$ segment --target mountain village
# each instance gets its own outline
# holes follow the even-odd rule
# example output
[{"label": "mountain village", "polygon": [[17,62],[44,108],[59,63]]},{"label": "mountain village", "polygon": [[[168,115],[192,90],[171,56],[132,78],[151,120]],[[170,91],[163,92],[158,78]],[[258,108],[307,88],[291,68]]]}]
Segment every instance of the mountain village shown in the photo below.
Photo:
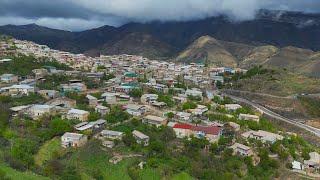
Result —
[{"label": "mountain village", "polygon": [[[20,118],[29,121],[37,121],[44,118],[53,119],[57,117],[63,120],[72,122],[72,129],[54,134],[59,136],[59,141],[61,149],[81,149],[91,141],[99,141],[102,149],[112,154],[108,162],[115,165],[128,158],[135,158],[139,160],[137,166],[140,170],[150,165],[144,150],[132,152],[116,151],[117,148],[138,146],[142,149],[155,145],[156,139],[141,127],[152,128],[154,132],[164,128],[173,133],[176,142],[202,140],[206,142],[201,147],[201,151],[208,152],[228,149],[232,151],[231,155],[250,159],[251,166],[258,166],[268,159],[284,161],[287,170],[301,174],[319,178],[320,162],[320,156],[316,149],[301,145],[293,146],[294,139],[300,139],[294,132],[286,132],[273,127],[261,111],[235,101],[219,92],[219,88],[225,84],[235,74],[245,74],[247,70],[238,68],[222,67],[209,67],[204,64],[191,63],[185,64],[163,61],[151,60],[137,55],[120,55],[93,57],[54,50],[44,45],[39,45],[32,42],[13,39],[0,42],[0,56],[5,58],[0,60],[0,67],[13,62],[15,56],[33,56],[37,59],[43,59],[65,65],[68,69],[60,69],[54,66],[48,65],[33,70],[29,74],[22,76],[13,72],[7,72],[0,75],[0,95],[15,98],[39,96],[44,100],[37,103],[26,103],[10,107],[10,122]],[[61,76],[66,78],[61,82],[57,82],[55,78]],[[176,151],[182,148],[180,143],[175,143]],[[260,149],[268,149],[266,157]],[[127,124],[137,124],[131,127]],[[128,127],[122,131],[123,127]]]}]

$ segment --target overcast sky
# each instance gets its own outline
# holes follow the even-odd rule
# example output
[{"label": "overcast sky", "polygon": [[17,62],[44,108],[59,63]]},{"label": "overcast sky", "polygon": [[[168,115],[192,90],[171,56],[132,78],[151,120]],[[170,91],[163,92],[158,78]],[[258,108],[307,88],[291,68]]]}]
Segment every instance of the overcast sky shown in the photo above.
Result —
[{"label": "overcast sky", "polygon": [[299,11],[316,13],[320,13],[320,0],[0,0],[0,25],[13,24],[19,25],[32,23],[53,28],[75,31],[79,31],[105,25],[118,26],[130,21],[141,22],[145,22],[155,20],[167,21],[172,20],[183,21],[208,17],[224,14],[235,20],[246,20],[254,18],[256,11],[260,9],[267,9],[284,10]]}]

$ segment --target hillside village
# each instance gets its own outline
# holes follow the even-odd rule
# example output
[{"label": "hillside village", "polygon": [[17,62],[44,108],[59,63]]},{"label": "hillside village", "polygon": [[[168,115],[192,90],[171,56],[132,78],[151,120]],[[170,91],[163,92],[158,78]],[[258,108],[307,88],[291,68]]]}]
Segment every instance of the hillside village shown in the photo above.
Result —
[{"label": "hillside village", "polygon": [[[128,176],[133,179],[146,178],[153,173],[162,177],[186,176],[197,179],[254,178],[282,178],[286,175],[320,178],[320,157],[318,148],[304,140],[295,133],[286,131],[270,122],[261,111],[235,101],[219,92],[219,88],[230,81],[233,74],[246,74],[247,70],[238,68],[222,67],[208,67],[207,65],[194,63],[186,64],[152,60],[137,55],[121,55],[93,57],[54,50],[46,46],[10,38],[0,41],[0,82],[1,126],[1,146],[5,146],[0,161],[15,169],[35,172],[41,175],[64,179],[79,175],[100,179],[109,175],[100,166],[91,168],[88,159],[83,160],[81,156],[91,156],[97,162],[107,166],[120,168],[125,163],[132,162],[126,165],[124,178]],[[13,65],[20,61],[29,61],[37,67],[25,73],[19,72],[19,68]],[[38,157],[46,146],[55,146],[43,158]],[[71,164],[78,157],[81,167],[77,167],[77,163]],[[100,162],[99,158],[107,161]],[[221,164],[221,167],[213,168]],[[12,69],[17,71],[7,71]]]}]

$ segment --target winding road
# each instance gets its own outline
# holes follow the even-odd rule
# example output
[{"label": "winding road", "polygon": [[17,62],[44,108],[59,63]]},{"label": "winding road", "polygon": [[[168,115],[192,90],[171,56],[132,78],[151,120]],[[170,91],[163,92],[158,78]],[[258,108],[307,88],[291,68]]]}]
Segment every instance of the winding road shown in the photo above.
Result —
[{"label": "winding road", "polygon": [[320,137],[320,129],[316,128],[313,127],[296,121],[282,116],[260,105],[256,103],[250,101],[246,99],[239,97],[238,97],[224,93],[223,94],[223,95],[227,96],[234,100],[238,102],[241,102],[249,105],[255,108],[259,111],[273,118],[280,120],[298,127],[303,129],[317,136],[318,137]]}]

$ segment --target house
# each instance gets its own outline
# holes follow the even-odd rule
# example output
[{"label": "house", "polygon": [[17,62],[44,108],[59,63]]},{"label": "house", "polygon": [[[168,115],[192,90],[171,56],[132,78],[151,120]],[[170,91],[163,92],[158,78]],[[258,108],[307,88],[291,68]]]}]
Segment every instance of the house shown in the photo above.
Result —
[{"label": "house", "polygon": [[18,81],[18,76],[17,76],[13,74],[4,74],[0,76],[0,81],[6,83],[17,83]]},{"label": "house", "polygon": [[156,102],[157,102],[158,96],[157,94],[143,94],[140,99],[141,101],[141,103],[146,104],[150,104]]},{"label": "house", "polygon": [[214,75],[212,76],[211,77],[212,81],[216,84],[218,82],[220,82],[222,85],[224,82],[224,77],[222,76],[218,76]]},{"label": "house", "polygon": [[39,94],[46,99],[53,99],[58,97],[59,96],[59,92],[55,90],[39,90],[38,93]]},{"label": "house", "polygon": [[101,105],[97,105],[95,108],[95,111],[99,113],[103,116],[110,112],[110,109],[107,107]]},{"label": "house", "polygon": [[251,138],[254,139],[259,140],[265,143],[270,143],[272,144],[278,140],[282,140],[284,137],[280,135],[265,131],[261,130],[255,131],[251,130],[249,131],[248,131],[242,134],[243,137],[249,139],[247,138]]},{"label": "house", "polygon": [[197,105],[197,108],[193,109],[189,109],[188,111],[192,113],[192,114],[197,116],[202,115],[206,112],[208,111],[208,107],[203,105]]},{"label": "house", "polygon": [[259,116],[248,114],[239,114],[239,119],[242,120],[247,120],[252,121],[259,122],[259,118],[260,120]]},{"label": "house", "polygon": [[109,104],[115,104],[117,101],[117,97],[116,99],[117,93],[114,93],[106,92],[102,94],[101,97],[106,99],[104,100]]},{"label": "house", "polygon": [[195,126],[190,124],[186,124],[178,123],[173,126],[173,130],[175,131],[177,138],[180,138],[189,137],[192,135],[198,138],[205,138],[209,140],[210,142],[214,142],[218,140],[222,133],[222,128],[212,125],[214,126]]},{"label": "house", "polygon": [[231,111],[236,111],[238,109],[242,108],[242,106],[238,104],[225,104],[224,106],[226,110]]},{"label": "house", "polygon": [[147,110],[145,106],[141,105],[131,104],[129,104],[125,106],[126,110],[126,112],[127,112],[132,115],[135,116],[140,116],[144,114]]},{"label": "house", "polygon": [[87,91],[87,86],[85,84],[81,83],[71,83],[69,84],[61,84],[61,91],[64,92],[83,92]]},{"label": "house", "polygon": [[32,105],[28,110],[28,112],[27,112],[30,117],[34,119],[37,119],[42,116],[46,114],[50,115],[51,114],[55,113],[55,109],[54,106],[46,105],[42,105],[38,104],[36,105]]},{"label": "house", "polygon": [[229,147],[232,149],[233,149],[234,154],[237,154],[243,156],[249,156],[253,155],[253,152],[251,148],[245,145],[238,143],[236,143]]},{"label": "house", "polygon": [[104,138],[112,139],[113,140],[118,139],[116,140],[121,140],[124,135],[124,134],[125,133],[116,131],[108,130],[103,130],[102,132],[101,130],[100,136]]},{"label": "house", "polygon": [[157,127],[159,127],[163,125],[163,126],[167,124],[167,120],[166,118],[150,115],[148,115],[142,118],[142,122],[145,123],[149,124],[154,125]]},{"label": "house", "polygon": [[92,107],[94,107],[98,105],[98,99],[97,98],[93,96],[88,94],[86,97],[87,98],[89,102],[89,106]]},{"label": "house", "polygon": [[202,93],[199,89],[195,88],[192,89],[187,89],[185,93],[185,95],[195,97],[197,97],[201,98],[202,101],[203,97]]},{"label": "house", "polygon": [[167,104],[164,102],[160,102],[154,101],[156,102],[151,103],[151,105],[157,108],[162,108],[166,106]]},{"label": "house", "polygon": [[83,122],[76,125],[73,127],[78,131],[82,131],[91,130],[95,132],[99,131],[103,129],[104,129],[106,121],[107,120],[100,119],[99,120],[91,122]]},{"label": "house", "polygon": [[234,130],[235,131],[239,131],[240,129],[240,125],[236,123],[232,122],[228,122],[229,126],[231,126]]},{"label": "house", "polygon": [[35,79],[40,79],[45,77],[48,73],[48,71],[46,69],[42,68],[40,69],[33,69],[32,71],[33,75],[34,73]]},{"label": "house", "polygon": [[144,146],[148,146],[149,144],[149,138],[150,140],[149,136],[146,135],[139,131],[135,130],[132,132],[133,137],[135,138],[137,143],[142,145]]},{"label": "house", "polygon": [[319,169],[320,167],[320,157],[319,153],[315,152],[311,152],[309,153],[310,159],[308,160],[304,160],[304,164],[308,167],[310,168],[314,168]]},{"label": "house", "polygon": [[26,111],[33,105],[22,105],[24,106],[19,106],[11,107],[10,109],[12,113],[12,116],[15,117],[19,115],[22,115],[26,113]]},{"label": "house", "polygon": [[294,161],[290,164],[292,164],[292,169],[295,170],[304,170],[304,168],[303,164],[297,161]]},{"label": "house", "polygon": [[74,147],[80,147],[84,145],[87,141],[87,136],[82,134],[66,132],[61,138],[61,144],[63,148]]},{"label": "house", "polygon": [[13,96],[20,95],[27,95],[27,97],[30,93],[34,93],[35,92],[35,88],[33,86],[25,85],[13,85],[9,87],[4,87],[0,89],[0,92],[3,93]]},{"label": "house", "polygon": [[217,126],[193,126],[191,130],[192,130],[195,136],[196,137],[201,138],[205,138],[210,142],[216,142],[222,134],[222,128],[221,128]]},{"label": "house", "polygon": [[175,133],[177,138],[179,138],[190,137],[193,133],[191,129],[192,129],[192,125],[188,124],[184,124],[178,123],[173,125],[173,129]]},{"label": "house", "polygon": [[102,142],[102,146],[109,148],[113,148],[115,145],[116,144],[112,141],[108,140],[103,140]]},{"label": "house", "polygon": [[70,120],[73,119],[79,120],[82,121],[88,121],[88,118],[90,113],[87,111],[76,109],[72,109],[68,111],[66,118]]},{"label": "house", "polygon": [[71,109],[69,108],[74,108],[76,105],[76,100],[71,99],[66,97],[61,97],[57,98],[50,100],[44,104],[60,107],[63,108]]},{"label": "house", "polygon": [[191,113],[183,112],[177,112],[174,117],[177,121],[190,122],[192,121],[192,115]]}]

